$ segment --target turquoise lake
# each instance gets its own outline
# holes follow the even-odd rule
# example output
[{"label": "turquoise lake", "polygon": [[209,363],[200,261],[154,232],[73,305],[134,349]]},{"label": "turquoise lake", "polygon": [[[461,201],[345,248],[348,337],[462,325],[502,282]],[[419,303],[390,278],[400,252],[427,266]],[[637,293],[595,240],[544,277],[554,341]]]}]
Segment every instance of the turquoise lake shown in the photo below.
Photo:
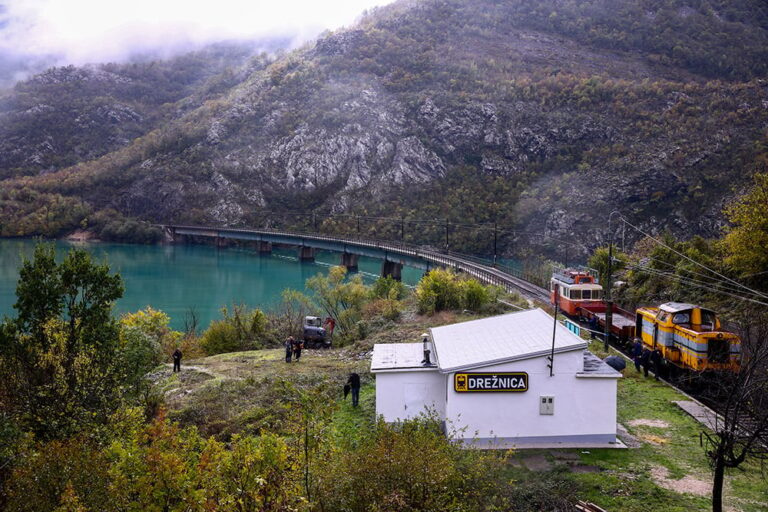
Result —
[{"label": "turquoise lake", "polygon": [[[54,243],[60,259],[71,247],[81,247],[91,252],[97,261],[108,263],[112,271],[120,273],[125,283],[125,296],[117,302],[115,309],[117,314],[139,310],[149,305],[170,315],[173,329],[183,329],[186,314],[194,308],[200,327],[205,327],[220,316],[221,306],[243,304],[268,310],[280,302],[281,292],[287,288],[303,290],[306,279],[320,273],[326,273],[329,267],[340,262],[340,254],[330,252],[318,252],[315,263],[299,263],[295,251],[278,249],[271,255],[262,256],[251,250],[232,248],[221,249],[200,245],[137,245],[102,243],[80,244],[58,241]],[[36,241],[25,239],[0,239],[0,316],[14,314],[15,292],[19,269],[23,258],[32,256]],[[379,275],[381,260],[360,257],[360,272],[367,283],[372,283]],[[413,286],[424,273],[421,269],[403,268],[403,282]]]}]

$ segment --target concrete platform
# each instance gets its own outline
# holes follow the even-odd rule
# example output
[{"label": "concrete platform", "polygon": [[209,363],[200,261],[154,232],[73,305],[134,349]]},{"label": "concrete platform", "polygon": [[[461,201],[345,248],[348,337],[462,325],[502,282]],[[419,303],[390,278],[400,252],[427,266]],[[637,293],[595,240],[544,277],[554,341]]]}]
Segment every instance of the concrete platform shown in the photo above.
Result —
[{"label": "concrete platform", "polygon": [[513,438],[498,438],[491,440],[466,440],[462,443],[467,447],[486,450],[513,449],[517,450],[550,449],[623,449],[629,448],[618,438],[613,442],[585,442],[581,443],[577,442],[518,442]]},{"label": "concrete platform", "polygon": [[722,418],[709,408],[698,402],[690,400],[684,401],[674,401],[673,403],[700,423],[710,429],[714,431],[718,421],[722,421]]}]

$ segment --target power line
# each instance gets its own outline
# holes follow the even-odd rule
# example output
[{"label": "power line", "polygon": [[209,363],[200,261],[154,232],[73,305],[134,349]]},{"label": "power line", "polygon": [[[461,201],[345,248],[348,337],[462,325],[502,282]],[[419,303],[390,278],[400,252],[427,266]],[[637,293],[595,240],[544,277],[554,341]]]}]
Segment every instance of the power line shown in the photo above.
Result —
[{"label": "power line", "polygon": [[744,295],[744,292],[738,289],[736,289],[720,284],[721,282],[714,283],[707,281],[700,281],[689,277],[683,276],[673,273],[663,271],[640,265],[629,265],[630,268],[641,271],[671,278],[684,282],[699,285],[709,286],[709,287],[718,291],[730,292]]},{"label": "power line", "polygon": [[754,294],[763,298],[768,299],[768,296],[758,291],[752,289],[743,284],[720,273],[693,259],[671,247],[635,226],[628,221],[622,215],[618,215],[624,223],[658,244],[664,247],[683,258],[728,281]]},{"label": "power line", "polygon": [[[693,281],[674,274],[671,274],[648,268],[634,265],[628,265],[628,267],[644,272],[662,277],[665,277],[677,280],[686,285],[704,289],[711,289],[714,287],[709,284],[696,284],[700,281]],[[764,302],[742,295],[740,295],[719,289],[717,289],[717,293],[729,296],[733,298],[758,304],[768,306],[768,302]]]},{"label": "power line", "polygon": [[[713,285],[725,284],[726,281],[718,279],[712,276],[704,274],[690,270],[685,269],[684,272],[691,275],[698,276],[705,279],[710,281],[703,281],[706,283],[710,283]],[[654,258],[648,257],[640,259],[642,264],[643,260],[648,260],[659,264],[664,265],[675,270],[679,269],[677,266],[671,263],[660,260]],[[741,291],[731,288],[727,288],[733,291]]]}]

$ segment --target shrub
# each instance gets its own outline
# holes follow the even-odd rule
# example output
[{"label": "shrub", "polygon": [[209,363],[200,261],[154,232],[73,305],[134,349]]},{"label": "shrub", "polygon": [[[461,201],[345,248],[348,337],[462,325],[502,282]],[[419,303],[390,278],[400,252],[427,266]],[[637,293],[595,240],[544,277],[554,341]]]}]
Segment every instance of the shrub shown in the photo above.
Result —
[{"label": "shrub", "polygon": [[263,347],[264,339],[267,335],[267,316],[259,309],[248,310],[243,306],[234,306],[231,311],[226,307],[222,309],[223,319],[214,321],[201,337],[200,346],[207,355],[213,355],[221,353],[254,349]]},{"label": "shrub", "polygon": [[438,421],[427,417],[414,420],[408,420],[399,425],[392,425],[380,420],[370,428],[361,432],[362,438],[354,445],[330,450],[322,460],[322,467],[317,471],[318,479],[317,500],[321,510],[377,511],[392,510],[407,511],[436,510],[456,510],[457,503],[465,511],[482,510],[506,510],[501,495],[503,458],[493,454],[484,454],[478,451],[464,449],[448,440],[442,432]]},{"label": "shrub", "polygon": [[419,312],[423,314],[433,314],[440,311],[454,309],[468,309],[474,311],[480,311],[498,297],[500,290],[495,287],[485,286],[473,278],[462,278],[450,270],[442,269],[434,269],[422,278],[416,288],[417,303]]},{"label": "shrub", "polygon": [[488,288],[484,286],[476,280],[471,279],[462,282],[461,285],[463,307],[472,311],[479,311],[490,302],[491,296]]},{"label": "shrub", "polygon": [[455,273],[450,270],[442,269],[433,269],[420,280],[416,288],[416,294],[419,312],[431,314],[440,311],[448,309],[459,309],[462,305],[462,295],[458,279]]},{"label": "shrub", "polygon": [[394,279],[390,276],[379,277],[375,282],[372,288],[371,293],[374,298],[396,300],[400,300],[405,297],[406,289],[405,285],[401,282]]}]

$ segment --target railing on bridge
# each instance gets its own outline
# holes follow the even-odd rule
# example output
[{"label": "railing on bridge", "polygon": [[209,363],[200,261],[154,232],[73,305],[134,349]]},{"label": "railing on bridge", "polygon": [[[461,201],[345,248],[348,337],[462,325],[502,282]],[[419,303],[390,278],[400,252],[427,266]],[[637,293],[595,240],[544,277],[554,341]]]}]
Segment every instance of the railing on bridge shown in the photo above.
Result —
[{"label": "railing on bridge", "polygon": [[[298,245],[312,245],[305,242],[312,240],[372,248],[421,260],[440,266],[453,268],[468,274],[488,284],[500,286],[508,291],[518,291],[529,297],[544,301],[548,300],[548,292],[523,271],[499,264],[479,257],[451,251],[441,251],[435,248],[415,245],[400,241],[384,240],[367,237],[341,237],[309,232],[272,229],[268,228],[250,229],[241,228],[164,225],[160,226],[173,232],[182,231],[184,235],[238,239],[237,234],[277,236],[296,239]],[[249,239],[242,236],[241,240]]]}]

